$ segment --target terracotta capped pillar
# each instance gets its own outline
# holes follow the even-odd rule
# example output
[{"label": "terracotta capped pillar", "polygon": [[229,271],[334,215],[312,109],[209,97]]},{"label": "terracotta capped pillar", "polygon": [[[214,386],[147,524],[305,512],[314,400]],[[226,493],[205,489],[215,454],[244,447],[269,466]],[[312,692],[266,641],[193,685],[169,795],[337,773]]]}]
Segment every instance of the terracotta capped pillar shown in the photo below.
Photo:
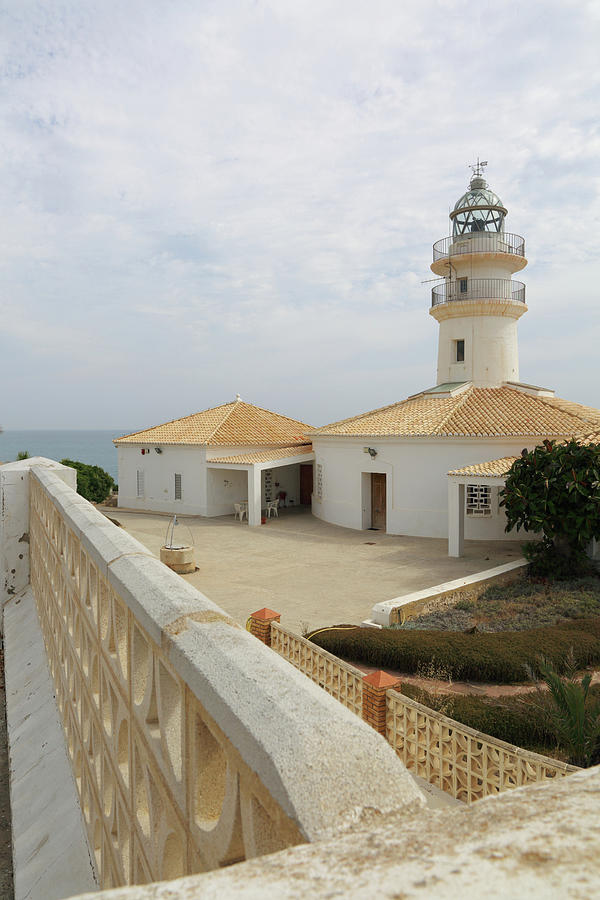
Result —
[{"label": "terracotta capped pillar", "polygon": [[271,646],[271,624],[274,622],[280,622],[281,614],[267,608],[264,608],[251,614],[248,621],[248,630],[256,637],[268,646]]},{"label": "terracotta capped pillar", "polygon": [[399,689],[401,682],[397,677],[392,676],[381,670],[378,670],[364,677],[362,698],[363,706],[363,719],[382,735],[386,735],[386,694],[389,689]]}]

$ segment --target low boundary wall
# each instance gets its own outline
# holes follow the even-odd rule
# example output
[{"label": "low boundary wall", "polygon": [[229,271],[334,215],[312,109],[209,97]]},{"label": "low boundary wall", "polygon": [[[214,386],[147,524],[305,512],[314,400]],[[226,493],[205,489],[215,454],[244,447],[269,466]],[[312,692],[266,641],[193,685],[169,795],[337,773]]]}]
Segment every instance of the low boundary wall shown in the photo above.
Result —
[{"label": "low boundary wall", "polygon": [[362,625],[382,627],[403,622],[424,613],[455,605],[460,599],[476,600],[491,584],[504,584],[519,580],[528,564],[524,557],[514,561],[468,576],[375,604],[372,609],[372,617]]}]

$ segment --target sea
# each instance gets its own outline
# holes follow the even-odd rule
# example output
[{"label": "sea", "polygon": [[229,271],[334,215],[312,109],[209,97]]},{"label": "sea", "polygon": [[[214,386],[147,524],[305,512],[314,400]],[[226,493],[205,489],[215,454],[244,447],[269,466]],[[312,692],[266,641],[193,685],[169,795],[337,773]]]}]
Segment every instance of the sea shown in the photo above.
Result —
[{"label": "sea", "polygon": [[10,462],[16,460],[17,454],[22,451],[27,451],[30,456],[41,456],[59,461],[64,458],[99,466],[108,472],[116,482],[118,478],[116,449],[112,443],[113,439],[128,433],[131,429],[124,428],[111,430],[3,430],[0,434],[0,462]]}]

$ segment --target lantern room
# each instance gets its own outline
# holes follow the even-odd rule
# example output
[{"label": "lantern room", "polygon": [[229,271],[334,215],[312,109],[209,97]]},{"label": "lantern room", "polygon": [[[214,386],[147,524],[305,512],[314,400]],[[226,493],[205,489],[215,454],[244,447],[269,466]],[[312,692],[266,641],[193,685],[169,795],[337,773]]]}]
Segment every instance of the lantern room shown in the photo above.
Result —
[{"label": "lantern room", "polygon": [[499,197],[491,190],[483,176],[483,167],[488,163],[478,161],[477,165],[473,167],[473,172],[468,191],[459,198],[450,214],[453,225],[453,237],[485,232],[500,233],[504,232],[504,221],[507,211]]}]

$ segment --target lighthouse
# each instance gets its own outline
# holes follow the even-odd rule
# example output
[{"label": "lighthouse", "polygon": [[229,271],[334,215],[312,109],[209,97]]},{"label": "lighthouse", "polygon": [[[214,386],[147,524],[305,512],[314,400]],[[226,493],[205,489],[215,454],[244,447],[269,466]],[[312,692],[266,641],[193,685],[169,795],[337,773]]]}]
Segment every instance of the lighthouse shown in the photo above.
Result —
[{"label": "lighthouse", "polygon": [[526,266],[524,237],[505,231],[506,208],[498,196],[489,187],[482,173],[487,163],[478,161],[472,167],[473,173],[468,190],[459,198],[450,214],[451,235],[436,242],[433,247],[432,272],[444,279],[432,289],[430,314],[439,322],[437,385],[471,382],[474,387],[498,387],[505,383],[519,381],[517,321],[527,310],[524,284],[511,277]]}]

